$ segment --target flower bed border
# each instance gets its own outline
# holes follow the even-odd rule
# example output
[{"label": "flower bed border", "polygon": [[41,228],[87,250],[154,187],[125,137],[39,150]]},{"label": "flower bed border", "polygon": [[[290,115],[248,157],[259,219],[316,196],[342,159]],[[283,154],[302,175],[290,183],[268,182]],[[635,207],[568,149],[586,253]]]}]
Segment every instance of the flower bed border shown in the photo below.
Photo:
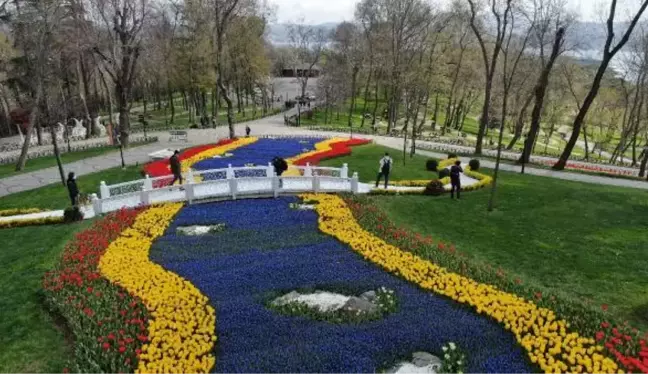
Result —
[{"label": "flower bed border", "polygon": [[62,216],[60,217],[45,217],[29,219],[30,218],[22,219],[14,219],[10,220],[0,221],[0,229],[4,229],[21,227],[45,225],[60,224],[64,223],[64,217]]},{"label": "flower bed border", "polygon": [[607,305],[595,306],[588,300],[575,300],[565,297],[558,293],[554,293],[527,286],[519,278],[507,275],[502,269],[492,267],[469,258],[466,254],[456,249],[453,244],[433,241],[432,237],[411,232],[404,228],[395,226],[387,217],[384,212],[364,196],[350,196],[344,199],[359,224],[366,230],[403,249],[415,254],[420,254],[434,262],[452,271],[487,284],[491,284],[501,289],[534,301],[537,305],[555,311],[557,316],[568,321],[574,329],[588,336],[594,336],[598,342],[604,346],[608,356],[613,357],[627,371],[635,371],[648,372],[648,346],[646,342],[648,334],[643,335],[627,323],[611,323]]},{"label": "flower bed border", "polygon": [[332,195],[303,195],[304,199],[319,200],[317,208],[320,230],[347,244],[366,259],[417,284],[423,288],[451,298],[458,302],[475,308],[478,313],[483,313],[500,322],[505,328],[513,333],[520,344],[528,351],[530,359],[546,372],[564,372],[568,370],[575,372],[616,372],[618,367],[614,360],[599,353],[604,348],[596,344],[594,338],[585,338],[574,332],[567,332],[571,325],[564,320],[558,319],[553,311],[518,296],[500,290],[495,286],[477,282],[464,276],[449,271],[409,252],[403,251],[366,231],[362,228],[345,202],[339,197]]},{"label": "flower bed border", "polygon": [[46,273],[43,279],[43,286],[46,302],[49,307],[64,318],[74,337],[74,356],[65,370],[81,372],[132,372],[137,366],[139,351],[144,342],[148,340],[145,326],[149,316],[140,299],[131,295],[118,285],[110,282],[100,275],[97,267],[100,258],[107,248],[110,242],[120,236],[133,222],[141,209],[116,211],[95,222],[93,226],[76,234],[74,239],[67,244],[60,260],[55,269]]},{"label": "flower bed border", "polygon": [[138,356],[137,372],[173,372],[208,373],[215,364],[215,358],[212,351],[216,340],[215,331],[215,310],[208,302],[208,298],[187,280],[150,261],[149,253],[152,243],[165,232],[171,221],[183,206],[180,202],[156,206],[152,206],[137,216],[134,223],[109,245],[99,262],[99,268],[101,275],[113,283],[121,285],[132,294],[141,299],[151,316],[148,322],[147,344],[143,345]]}]

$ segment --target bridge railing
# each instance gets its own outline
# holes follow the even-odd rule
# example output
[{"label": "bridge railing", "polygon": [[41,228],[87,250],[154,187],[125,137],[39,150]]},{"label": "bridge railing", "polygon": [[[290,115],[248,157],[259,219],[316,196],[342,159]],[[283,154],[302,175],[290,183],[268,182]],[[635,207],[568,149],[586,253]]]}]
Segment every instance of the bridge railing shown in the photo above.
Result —
[{"label": "bridge railing", "polygon": [[234,199],[252,196],[278,196],[282,194],[291,194],[309,192],[346,192],[357,193],[359,181],[357,172],[350,177],[346,163],[342,168],[303,166],[289,166],[297,171],[280,177],[275,174],[273,166],[263,166],[233,167],[200,171],[191,170],[183,175],[185,181],[183,185],[169,185],[174,176],[165,176],[152,178],[148,177],[140,180],[112,185],[108,185],[102,181],[100,185],[100,196],[93,199],[94,214],[102,214],[123,208],[167,202],[186,201],[190,203],[205,199]]}]

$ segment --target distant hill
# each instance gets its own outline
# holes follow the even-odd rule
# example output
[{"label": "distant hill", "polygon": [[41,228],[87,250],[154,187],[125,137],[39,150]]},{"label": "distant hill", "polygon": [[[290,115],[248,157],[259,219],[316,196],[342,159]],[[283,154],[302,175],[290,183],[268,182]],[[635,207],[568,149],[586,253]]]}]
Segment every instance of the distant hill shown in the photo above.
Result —
[{"label": "distant hill", "polygon": [[[291,23],[277,23],[275,24],[270,24],[268,28],[268,32],[267,36],[269,41],[274,45],[285,45],[290,43],[289,30]],[[314,25],[310,26],[316,29],[322,29],[326,32],[332,31],[337,27],[338,23],[330,22],[331,23],[326,23]]]},{"label": "distant hill", "polygon": [[[606,29],[605,24],[596,22],[575,22],[569,29],[566,42],[572,51],[572,56],[582,63],[587,65],[597,63],[600,57],[600,52],[605,42],[606,34]],[[290,43],[289,32],[290,23],[278,23],[269,25],[267,35],[269,41],[274,45],[285,45]],[[330,32],[334,30],[338,24],[334,22],[312,25],[312,27]],[[618,39],[622,35],[629,23],[624,22],[615,24],[615,33]]]}]

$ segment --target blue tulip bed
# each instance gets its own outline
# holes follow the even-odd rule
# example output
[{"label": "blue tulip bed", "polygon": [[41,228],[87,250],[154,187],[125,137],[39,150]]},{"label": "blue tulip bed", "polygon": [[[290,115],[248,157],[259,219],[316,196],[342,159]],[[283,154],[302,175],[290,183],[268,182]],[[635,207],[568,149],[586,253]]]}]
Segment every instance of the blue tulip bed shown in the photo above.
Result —
[{"label": "blue tulip bed", "polygon": [[[284,197],[277,199],[255,199],[187,206],[179,213],[164,235],[155,242],[151,251],[152,260],[189,280],[208,296],[216,309],[217,323],[216,372],[373,372],[387,369],[401,359],[409,359],[414,351],[426,351],[442,357],[441,346],[450,341],[457,343],[467,354],[469,372],[529,372],[533,370],[513,336],[490,319],[480,316],[456,303],[429,293],[368,263],[342,243],[318,231],[317,215],[314,211],[290,209],[290,203],[298,202],[296,198]],[[275,313],[266,307],[267,298],[302,289],[346,290],[349,295],[384,287],[394,291],[399,303],[399,309],[379,320],[352,324],[337,324]],[[179,226],[225,224],[225,231],[199,236],[175,235]],[[265,161],[274,152],[263,155]]]},{"label": "blue tulip bed", "polygon": [[[253,143],[233,151],[231,157],[226,157],[214,158],[203,160],[193,165],[192,168],[196,170],[206,170],[227,168],[230,163],[234,167],[241,167],[247,164],[252,164],[256,166],[267,166],[270,161],[275,157],[289,158],[315,149],[315,144],[324,139],[318,138],[279,138],[277,139],[260,139]],[[234,175],[238,178],[243,177],[252,177],[265,176],[265,172],[261,170],[236,170]],[[216,173],[207,173],[202,176],[206,180],[223,179],[227,178],[225,172],[218,172]]]}]

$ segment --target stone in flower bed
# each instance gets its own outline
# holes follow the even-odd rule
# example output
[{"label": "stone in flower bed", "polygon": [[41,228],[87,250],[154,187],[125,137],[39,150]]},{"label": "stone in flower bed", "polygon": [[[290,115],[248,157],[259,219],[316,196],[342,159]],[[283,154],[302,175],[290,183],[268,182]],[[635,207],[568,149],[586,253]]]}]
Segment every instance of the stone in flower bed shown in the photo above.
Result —
[{"label": "stone in flower bed", "polygon": [[426,352],[414,352],[412,355],[412,360],[400,362],[392,368],[386,371],[386,373],[398,374],[405,373],[411,373],[434,374],[442,372],[442,361],[438,357]]},{"label": "stone in flower bed", "polygon": [[304,316],[319,320],[323,320],[336,323],[347,323],[360,322],[379,319],[390,313],[394,312],[397,308],[397,301],[393,291],[382,287],[375,291],[368,291],[359,296],[348,296],[338,293],[323,291],[317,291],[310,293],[301,293],[293,291],[275,299],[268,304],[269,308],[283,314],[294,316]]},{"label": "stone in flower bed", "polygon": [[313,204],[309,204],[305,203],[303,204],[295,203],[291,203],[290,206],[291,209],[302,210],[314,210],[316,206]]},{"label": "stone in flower bed", "polygon": [[226,226],[225,224],[217,224],[213,225],[201,225],[185,226],[176,228],[178,234],[183,235],[192,236],[196,236],[216,233],[221,232],[225,230]]}]

